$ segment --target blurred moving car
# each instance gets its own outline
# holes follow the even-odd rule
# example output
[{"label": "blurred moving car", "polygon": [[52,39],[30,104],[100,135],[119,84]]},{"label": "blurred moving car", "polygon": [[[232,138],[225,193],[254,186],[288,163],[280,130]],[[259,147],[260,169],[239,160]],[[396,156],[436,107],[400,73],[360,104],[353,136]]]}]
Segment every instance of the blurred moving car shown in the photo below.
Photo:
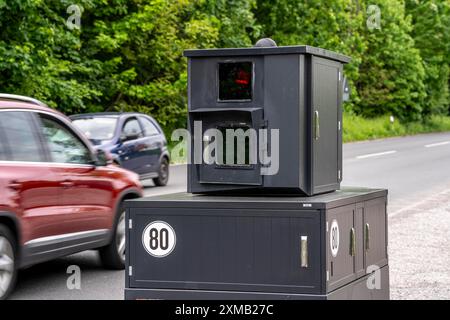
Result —
[{"label": "blurred moving car", "polygon": [[99,249],[103,264],[108,268],[123,269],[125,262],[125,217],[123,204],[125,200],[142,196],[142,188],[137,174],[109,164],[106,153],[101,150],[95,151],[85,137],[75,129],[70,120],[58,112],[47,107],[40,102],[31,98],[12,95],[0,94],[0,298],[6,298],[12,291],[17,275],[18,269],[52,259],[88,249]]},{"label": "blurred moving car", "polygon": [[128,113],[117,112],[113,113],[96,113],[84,114],[69,116],[75,126],[98,148],[108,152],[113,156],[113,161],[122,167],[135,172],[139,175],[141,180],[148,179],[152,179],[156,186],[165,186],[168,182],[170,157],[165,136],[161,128],[153,118],[147,115],[139,113]]}]

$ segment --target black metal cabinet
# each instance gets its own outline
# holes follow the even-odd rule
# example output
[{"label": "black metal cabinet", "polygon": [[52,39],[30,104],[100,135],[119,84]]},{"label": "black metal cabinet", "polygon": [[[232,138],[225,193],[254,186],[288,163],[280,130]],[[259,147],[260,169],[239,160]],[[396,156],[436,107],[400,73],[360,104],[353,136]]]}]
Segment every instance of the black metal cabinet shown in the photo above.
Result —
[{"label": "black metal cabinet", "polygon": [[[188,168],[188,192],[197,193],[211,193],[221,191],[241,191],[245,189],[251,192],[272,192],[314,195],[339,189],[342,178],[342,99],[343,65],[351,60],[348,57],[318,48],[306,46],[288,47],[199,50],[189,50],[184,53],[188,58],[188,93],[189,127],[192,137],[191,148],[192,154]],[[243,166],[224,166],[206,163],[202,157],[205,146],[203,140],[207,130],[213,128],[235,128],[252,129],[257,132],[258,148],[264,147],[271,151],[276,151],[270,136],[275,129],[279,131],[278,148],[279,159],[276,170],[267,175],[262,172],[268,165],[258,154],[257,165]],[[225,65],[230,65],[229,70],[238,70],[234,74],[238,83],[245,82],[249,87],[235,91],[228,82],[223,86],[220,68]],[[195,123],[202,121],[200,139],[195,140]],[[230,99],[225,99],[221,92],[224,87],[230,91]],[[258,130],[267,130],[268,136],[267,144]]]},{"label": "black metal cabinet", "polygon": [[[128,298],[193,298],[197,295],[207,298],[224,298],[231,293],[240,293],[245,298],[259,298],[263,296],[274,298],[332,298],[331,294],[339,289],[342,296],[351,295],[351,291],[341,289],[359,283],[357,290],[364,290],[360,280],[366,277],[365,266],[369,263],[375,263],[381,268],[385,280],[387,267],[385,234],[386,230],[386,190],[356,189],[346,189],[333,193],[309,197],[238,197],[198,196],[187,194],[178,194],[128,201],[126,205],[128,226],[127,233],[127,265],[126,294]],[[146,250],[146,230],[155,223],[164,223],[173,233],[174,247],[165,240],[160,242],[171,248],[169,254],[153,255]],[[370,237],[361,234],[362,227],[369,223]],[[386,297],[388,287],[377,293],[379,297]],[[368,238],[370,248],[364,248]],[[161,234],[154,230],[155,237]]]}]

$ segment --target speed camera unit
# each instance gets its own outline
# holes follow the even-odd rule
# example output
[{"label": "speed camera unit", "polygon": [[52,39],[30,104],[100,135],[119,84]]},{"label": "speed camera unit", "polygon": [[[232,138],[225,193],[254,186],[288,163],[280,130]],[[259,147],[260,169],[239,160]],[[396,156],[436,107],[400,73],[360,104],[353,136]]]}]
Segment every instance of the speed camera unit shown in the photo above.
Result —
[{"label": "speed camera unit", "polygon": [[276,47],[272,39],[263,39],[253,48],[237,49],[191,50],[184,52],[188,59],[188,109],[191,157],[188,166],[188,192],[130,200],[126,202],[126,299],[236,299],[240,300],[279,299],[389,299],[389,271],[387,251],[387,189],[339,188],[342,177],[342,138],[341,107],[344,83],[341,71],[350,58],[326,50],[306,46]]},{"label": "speed camera unit", "polygon": [[[346,56],[322,49],[308,46],[261,47],[230,49],[188,50],[184,53],[188,60],[188,97],[189,127],[191,135],[191,158],[188,167],[188,191],[194,193],[204,193],[224,191],[286,193],[311,195],[339,189],[342,178],[342,111],[343,65],[351,60]],[[214,132],[223,134],[220,140]]]}]

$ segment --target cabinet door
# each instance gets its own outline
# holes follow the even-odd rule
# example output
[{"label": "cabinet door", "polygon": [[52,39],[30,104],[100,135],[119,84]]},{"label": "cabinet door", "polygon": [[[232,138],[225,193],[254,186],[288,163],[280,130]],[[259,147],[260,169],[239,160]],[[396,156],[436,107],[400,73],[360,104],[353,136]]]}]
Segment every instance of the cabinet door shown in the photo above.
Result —
[{"label": "cabinet door", "polygon": [[312,66],[313,88],[312,110],[313,130],[313,179],[314,193],[328,191],[336,187],[341,179],[339,171],[341,162],[340,141],[340,98],[341,94],[340,89],[341,65],[335,62],[315,57],[314,56]]},{"label": "cabinet door", "polygon": [[[203,161],[199,166],[199,180],[201,184],[243,185],[258,186],[262,185],[261,159],[258,159],[258,141],[264,145],[267,145],[260,140],[264,137],[258,137],[258,131],[262,122],[262,109],[248,111],[235,111],[237,110],[195,112],[193,116],[195,121],[202,121],[202,134],[204,143],[202,151]],[[221,132],[221,139],[213,133],[215,132]]]},{"label": "cabinet door", "polygon": [[366,268],[373,265],[381,267],[387,264],[387,226],[386,203],[386,198],[378,198],[366,202],[364,210],[364,228],[363,232],[364,236],[365,266]]},{"label": "cabinet door", "polygon": [[355,252],[356,243],[354,223],[355,205],[350,205],[329,210],[327,214],[327,236],[326,240],[327,256],[327,268],[328,288],[328,292],[345,284],[355,279],[355,260],[356,250]]},{"label": "cabinet door", "polygon": [[[319,294],[322,290],[321,282],[320,213],[315,211],[277,210],[182,208],[133,208],[130,212],[130,216],[133,220],[133,227],[129,232],[129,263],[134,271],[130,281],[130,287],[165,289],[219,290],[290,293]],[[176,244],[170,254],[163,257],[156,257],[148,254],[143,244],[143,234],[148,225],[155,221],[163,221],[171,226],[176,237]]]}]

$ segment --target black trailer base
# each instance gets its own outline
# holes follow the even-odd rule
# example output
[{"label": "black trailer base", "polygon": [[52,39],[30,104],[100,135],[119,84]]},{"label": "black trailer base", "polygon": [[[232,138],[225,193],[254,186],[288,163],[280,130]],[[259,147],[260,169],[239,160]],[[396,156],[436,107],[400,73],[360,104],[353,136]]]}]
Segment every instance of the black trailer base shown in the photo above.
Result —
[{"label": "black trailer base", "polygon": [[265,292],[220,291],[196,290],[153,289],[125,288],[125,300],[132,300],[142,299],[155,300],[389,300],[389,267],[385,266],[380,269],[381,273],[381,285],[379,289],[369,289],[366,283],[370,280],[368,275],[325,295],[273,293]]},{"label": "black trailer base", "polygon": [[145,198],[127,201],[127,265],[125,293],[125,299],[317,299],[389,299],[389,272],[387,250],[387,191],[382,189],[344,188],[338,191],[311,197],[281,196],[261,196],[243,197],[194,195],[185,193]]}]

